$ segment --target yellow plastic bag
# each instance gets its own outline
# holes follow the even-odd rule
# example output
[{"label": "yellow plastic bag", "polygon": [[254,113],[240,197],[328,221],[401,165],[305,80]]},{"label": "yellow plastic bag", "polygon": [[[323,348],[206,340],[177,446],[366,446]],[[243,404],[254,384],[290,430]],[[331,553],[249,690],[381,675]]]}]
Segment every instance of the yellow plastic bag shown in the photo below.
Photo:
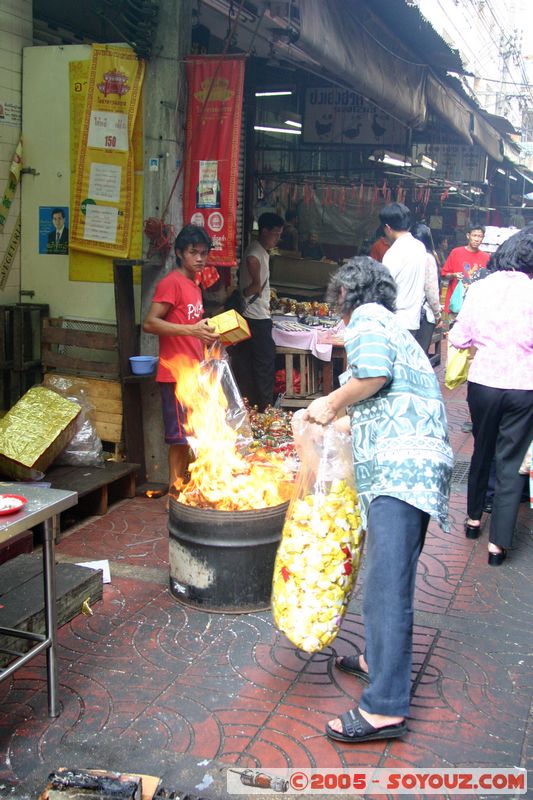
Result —
[{"label": "yellow plastic bag", "polygon": [[454,389],[466,381],[468,377],[469,359],[470,352],[469,349],[457,349],[448,344],[448,361],[445,372],[445,377],[444,381],[445,385],[448,389]]}]

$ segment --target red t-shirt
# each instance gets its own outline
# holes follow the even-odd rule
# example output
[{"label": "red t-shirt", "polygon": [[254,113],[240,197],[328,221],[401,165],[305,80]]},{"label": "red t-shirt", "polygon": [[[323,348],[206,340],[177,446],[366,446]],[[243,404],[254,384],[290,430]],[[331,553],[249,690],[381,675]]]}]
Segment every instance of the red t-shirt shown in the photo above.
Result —
[{"label": "red t-shirt", "polygon": [[[469,285],[474,274],[481,268],[486,266],[490,258],[489,254],[480,250],[476,252],[472,252],[465,246],[452,249],[442,269],[441,273],[443,277],[455,273],[463,273],[464,277],[464,283]],[[445,312],[449,313],[449,304],[451,296],[457,284],[457,278],[452,278],[449,283],[445,300]]]},{"label": "red t-shirt", "polygon": [[[173,270],[159,282],[154,293],[153,302],[169,304],[170,308],[164,319],[169,322],[186,325],[193,325],[202,319],[204,312],[201,291],[198,285],[178,270]],[[191,336],[171,336],[159,335],[159,353],[160,359],[156,378],[157,382],[176,382],[169,369],[163,366],[161,359],[172,361],[184,355],[195,362],[204,359],[204,345],[198,338]]]},{"label": "red t-shirt", "polygon": [[381,237],[375,241],[370,251],[370,257],[382,263],[382,260],[384,255],[390,247],[390,243],[389,243],[382,237]]}]

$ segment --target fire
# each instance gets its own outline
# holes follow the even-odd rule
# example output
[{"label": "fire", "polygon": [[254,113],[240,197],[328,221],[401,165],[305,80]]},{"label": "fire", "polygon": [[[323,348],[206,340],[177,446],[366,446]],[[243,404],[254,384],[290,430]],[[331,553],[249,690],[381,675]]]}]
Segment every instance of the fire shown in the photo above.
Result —
[{"label": "fire", "polygon": [[290,482],[281,457],[261,451],[246,456],[240,453],[237,447],[237,433],[226,421],[227,400],[218,378],[216,370],[207,370],[198,363],[183,358],[175,362],[165,362],[176,380],[176,395],[187,410],[187,434],[196,458],[189,466],[190,480],[186,483],[175,484],[174,488],[179,492],[179,501],[188,505],[227,511],[259,509],[282,504],[289,499]]}]

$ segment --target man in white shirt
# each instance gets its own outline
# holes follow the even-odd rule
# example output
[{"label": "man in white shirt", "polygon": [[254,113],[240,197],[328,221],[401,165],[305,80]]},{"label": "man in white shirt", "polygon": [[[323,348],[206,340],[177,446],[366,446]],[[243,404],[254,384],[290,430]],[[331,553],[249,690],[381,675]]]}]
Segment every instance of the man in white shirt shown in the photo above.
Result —
[{"label": "man in white shirt", "polygon": [[426,250],[423,244],[412,236],[409,230],[411,223],[411,214],[409,209],[403,204],[395,202],[387,205],[379,212],[379,218],[384,230],[385,235],[391,246],[384,255],[382,262],[389,270],[398,287],[396,316],[401,325],[414,334],[420,327],[421,312],[425,294],[424,287],[425,279]]},{"label": "man in white shirt", "polygon": [[278,245],[285,221],[279,215],[266,211],[258,219],[259,237],[250,243],[244,254],[239,273],[239,281],[243,308],[241,312],[247,321],[251,332],[251,338],[231,348],[231,362],[239,388],[243,397],[247,397],[251,406],[256,405],[261,413],[273,400],[276,349],[272,336],[272,323],[270,311],[269,251]]}]

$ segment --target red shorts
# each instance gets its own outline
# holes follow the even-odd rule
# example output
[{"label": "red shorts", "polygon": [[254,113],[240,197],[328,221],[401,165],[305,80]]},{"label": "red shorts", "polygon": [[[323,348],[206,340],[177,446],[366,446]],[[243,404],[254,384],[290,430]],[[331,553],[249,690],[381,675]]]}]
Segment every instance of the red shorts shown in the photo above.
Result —
[{"label": "red shorts", "polygon": [[185,410],[177,400],[175,395],[176,383],[159,383],[161,393],[163,418],[165,434],[165,443],[173,445],[184,445],[188,444],[184,426],[186,422],[186,414]]}]

